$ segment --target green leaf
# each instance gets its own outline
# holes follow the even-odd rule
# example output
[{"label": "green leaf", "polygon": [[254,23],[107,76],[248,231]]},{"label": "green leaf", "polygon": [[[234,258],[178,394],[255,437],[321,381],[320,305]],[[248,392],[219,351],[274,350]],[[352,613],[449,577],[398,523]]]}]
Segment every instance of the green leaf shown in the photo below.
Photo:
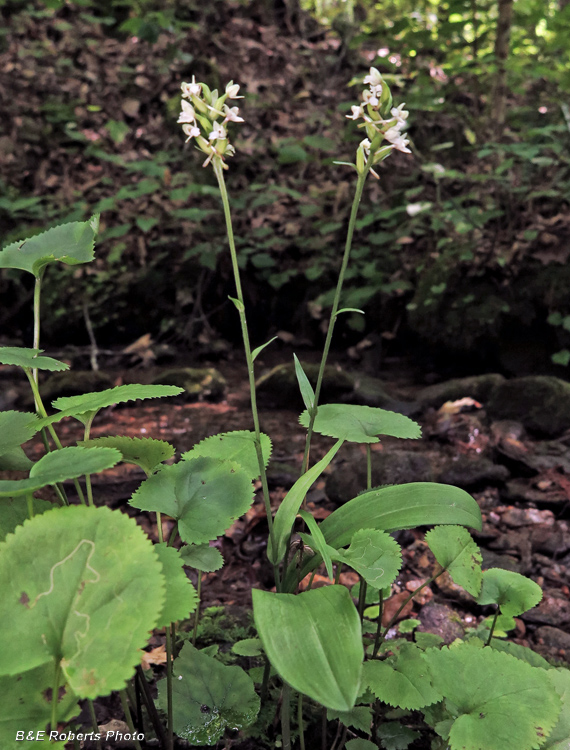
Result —
[{"label": "green leaf", "polygon": [[[401,414],[374,407],[349,404],[326,404],[319,407],[314,424],[315,432],[335,438],[360,443],[375,443],[380,441],[377,435],[381,434],[404,438],[421,438],[421,429],[413,420]],[[309,411],[304,411],[301,415],[299,420],[302,426],[308,427],[310,418]]]},{"label": "green leaf", "polygon": [[178,550],[172,547],[168,547],[165,542],[154,546],[155,551],[161,564],[166,587],[165,598],[161,612],[154,627],[159,628],[168,626],[172,623],[186,618],[196,609],[198,598],[195,589],[183,570],[183,561]]},{"label": "green leaf", "polygon": [[538,667],[549,670],[553,668],[548,661],[530,648],[509,641],[505,641],[496,639],[492,639],[490,647],[497,650],[511,655],[529,664],[534,667]]},{"label": "green leaf", "polygon": [[[239,666],[225,666],[215,659],[199,651],[186,642],[174,664],[173,695],[172,699],[174,731],[180,737],[187,740],[193,745],[214,745],[222,736],[226,728],[239,729],[249,726],[253,723],[259,711],[260,703],[251,679]],[[159,681],[159,706],[167,712],[166,679]]]},{"label": "green leaf", "polygon": [[20,446],[34,436],[37,431],[33,423],[37,421],[37,416],[31,412],[4,411],[0,413],[0,457]]},{"label": "green leaf", "polygon": [[[209,457],[221,460],[228,460],[236,462],[248,475],[252,480],[260,477],[260,472],[257,454],[255,446],[255,433],[247,431],[234,431],[210,436],[194,446],[191,450],[182,455],[182,459],[186,460],[198,457]],[[272,446],[270,438],[265,434],[261,432],[261,446],[264,465],[267,466],[271,453]]]},{"label": "green leaf", "polygon": [[20,347],[0,347],[0,364],[13,365],[29,369],[34,369],[53,371],[61,371],[69,369],[69,365],[54,359],[50,357],[38,356],[43,350]]},{"label": "green leaf", "polygon": [[350,546],[342,555],[342,560],[356,571],[371,586],[377,589],[384,588],[393,582],[401,566],[402,560],[401,549],[397,542],[386,532],[374,529],[362,529],[354,534]]},{"label": "green leaf", "polygon": [[369,740],[361,738],[356,738],[347,742],[345,746],[347,750],[377,750],[377,745]]},{"label": "green leaf", "polygon": [[378,727],[377,736],[380,738],[382,746],[386,750],[406,750],[409,746],[419,735],[419,733],[410,729],[399,722],[395,721],[384,722]]},{"label": "green leaf", "polygon": [[365,315],[365,312],[363,310],[356,308],[342,308],[337,311],[336,316],[338,316],[345,313],[356,313],[360,314]]},{"label": "green leaf", "polygon": [[305,511],[301,510],[299,514],[306,524],[312,536],[310,541],[313,542],[309,546],[319,552],[322,558],[326,568],[327,574],[331,581],[334,579],[334,575],[331,558],[327,548],[328,546],[315,520],[311,514]]},{"label": "green leaf", "polygon": [[183,564],[194,568],[203,572],[213,572],[221,568],[224,564],[224,560],[219,550],[215,547],[211,547],[207,542],[203,544],[192,544],[186,545],[179,551],[183,560]]},{"label": "green leaf", "polygon": [[235,463],[207,457],[199,457],[176,464],[162,466],[156,473],[143,482],[130,501],[130,505],[148,511],[161,512],[177,520],[180,536],[187,543],[200,544],[213,540],[226,531],[234,520],[248,510],[253,500],[253,487],[247,473]]},{"label": "green leaf", "polygon": [[418,647],[413,644],[403,642],[397,654],[383,661],[373,660],[364,663],[363,679],[378,699],[393,706],[412,710],[416,710],[441,700],[442,696],[440,692],[433,687],[428,667],[422,657],[423,653]]},{"label": "green leaf", "polygon": [[494,568],[483,571],[482,582],[482,588],[477,600],[480,605],[498,604],[502,613],[508,616],[514,617],[536,606],[542,598],[542,590],[535,582],[516,572]]},{"label": "green leaf", "polygon": [[19,527],[0,546],[0,589],[4,592],[0,604],[0,619],[4,624],[3,634],[11,646],[3,655],[0,671],[4,674],[16,674],[58,660],[64,677],[77,697],[94,698],[123,688],[140,659],[139,649],[144,646],[161,610],[164,598],[164,579],[151,543],[137,524],[125,514],[102,507],[70,506],[48,511]]},{"label": "green leaf", "polygon": [[21,447],[16,447],[0,455],[0,471],[29,471],[33,465],[33,463],[27,456]]},{"label": "green leaf", "polygon": [[315,393],[308,379],[296,354],[293,354],[294,358],[295,372],[304,404],[309,413],[310,414],[314,406],[315,400]]},{"label": "green leaf", "polygon": [[[22,497],[11,498],[7,497],[0,497],[0,541],[3,541],[9,533],[13,533],[17,526],[21,525],[29,518],[27,501]],[[32,501],[33,507],[34,515],[38,515],[54,508],[54,504],[50,502],[34,497]]]},{"label": "green leaf", "polygon": [[110,448],[86,448],[70,446],[47,454],[34,464],[27,479],[15,480],[0,480],[0,497],[15,497],[29,493],[48,485],[52,485],[87,474],[97,473],[114,466],[120,461],[121,455],[118,451]]},{"label": "green leaf", "polygon": [[274,536],[276,544],[276,550],[269,541],[267,554],[270,561],[275,565],[279,563],[285,555],[289,537],[297,514],[305,496],[311,486],[329,464],[340,448],[343,441],[339,440],[320,461],[298,479],[289,491],[279,507],[274,519]]},{"label": "green leaf", "polygon": [[463,587],[467,591],[474,596],[478,595],[481,589],[481,567],[482,557],[478,547],[467,530],[460,526],[439,526],[426,533],[425,540],[441,567],[447,570],[456,584]]},{"label": "green leaf", "polygon": [[263,654],[263,650],[261,642],[258,638],[250,638],[238,641],[232,646],[232,651],[241,656],[255,657]]},{"label": "green leaf", "polygon": [[243,304],[239,299],[229,296],[228,298],[230,299],[235,306],[237,310],[241,313],[245,312],[245,308]]},{"label": "green leaf", "polygon": [[471,644],[459,642],[452,646],[424,651],[424,658],[429,667],[434,688],[442,693],[453,720],[449,735],[451,750],[531,750],[539,747],[550,733],[559,716],[561,701],[549,678],[549,672],[532,667],[517,659],[489,648],[480,648]]},{"label": "green leaf", "polygon": [[363,657],[360,619],[347,589],[342,586],[329,586],[296,595],[288,594],[276,594],[256,589],[252,591],[255,624],[267,656],[281,677],[295,689],[330,709],[342,711],[348,711],[352,709],[358,695]]},{"label": "green leaf", "polygon": [[126,384],[102,391],[67,397],[60,397],[51,404],[54,408],[60,410],[58,414],[39,420],[38,424],[39,428],[55,423],[68,416],[78,418],[86,413],[94,414],[101,409],[117,404],[139,399],[156,398],[178,395],[183,392],[183,388],[167,385],[154,385]]},{"label": "green leaf", "polygon": [[136,222],[137,226],[141,231],[146,232],[150,231],[159,221],[159,219],[152,217],[137,217]]},{"label": "green leaf", "polygon": [[132,438],[125,436],[109,436],[77,442],[79,446],[90,447],[107,447],[116,449],[121,453],[123,462],[139,465],[148,476],[163,462],[173,457],[175,453],[174,447],[166,441],[150,438]]},{"label": "green leaf", "polygon": [[369,735],[372,721],[372,711],[370,706],[356,706],[349,711],[337,711],[327,710],[327,717],[328,721],[339,720],[346,726],[353,727]]},{"label": "green leaf", "polygon": [[264,344],[257,347],[253,350],[251,354],[252,356],[252,361],[254,361],[261,352],[275,340],[279,337],[278,336],[274,336],[268,341]]},{"label": "green leaf", "polygon": [[541,750],[569,750],[570,746],[570,671],[566,668],[560,668],[549,670],[548,675],[554,687],[562,702],[562,706],[558,721],[547,740],[545,744],[541,745]]}]

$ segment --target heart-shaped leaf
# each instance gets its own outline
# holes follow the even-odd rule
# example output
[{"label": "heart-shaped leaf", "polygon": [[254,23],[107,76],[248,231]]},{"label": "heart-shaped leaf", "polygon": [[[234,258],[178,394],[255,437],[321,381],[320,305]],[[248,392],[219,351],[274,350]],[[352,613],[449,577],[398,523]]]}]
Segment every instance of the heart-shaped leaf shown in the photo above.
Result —
[{"label": "heart-shaped leaf", "polygon": [[363,657],[363,651],[360,619],[347,589],[342,586],[329,586],[296,595],[288,594],[276,594],[256,589],[252,590],[255,625],[267,656],[281,677],[295,689],[333,710],[346,711],[353,709],[359,690]]},{"label": "heart-shaped leaf", "polygon": [[[242,467],[252,480],[260,476],[259,464],[255,447],[255,433],[247,431],[235,431],[211,436],[197,444],[189,451],[182,455],[182,459],[192,459],[201,456],[234,461]],[[265,466],[267,466],[271,453],[271,441],[268,435],[261,433],[261,448]]]},{"label": "heart-shaped leaf", "polygon": [[0,457],[25,443],[34,436],[37,430],[34,425],[37,420],[37,416],[29,412],[5,411],[0,413]]},{"label": "heart-shaped leaf", "polygon": [[[358,443],[376,443],[380,441],[377,435],[388,435],[401,438],[421,438],[421,429],[418,424],[409,418],[401,414],[370,406],[347,404],[326,404],[319,407],[314,424],[314,432],[335,438]],[[299,421],[304,427],[308,427],[310,419],[309,411],[305,410],[301,415]]]},{"label": "heart-shaped leaf", "polygon": [[[174,664],[173,694],[172,698],[174,730],[178,736],[189,741],[193,745],[214,745],[223,734],[226,728],[239,729],[249,726],[253,723],[259,711],[260,703],[252,679],[239,666],[225,666],[214,658],[198,650],[186,642]],[[166,680],[160,680],[159,685],[159,705],[167,712]]]},{"label": "heart-shaped leaf", "polygon": [[139,465],[148,476],[163,462],[173,457],[175,453],[174,447],[166,441],[150,438],[133,438],[125,436],[108,436],[85,441],[79,441],[77,445],[88,447],[108,447],[117,449],[121,453],[123,462]]},{"label": "heart-shaped leaf", "polygon": [[478,547],[467,530],[460,526],[438,526],[427,533],[425,539],[439,564],[448,571],[454,582],[474,596],[478,595],[481,589],[481,567],[482,557]]},{"label": "heart-shaped leaf", "polygon": [[508,616],[514,617],[536,606],[542,598],[542,590],[534,581],[516,572],[496,568],[492,568],[483,572],[482,579],[482,588],[477,600],[480,605],[498,604],[502,613]]},{"label": "heart-shaped leaf", "polygon": [[342,555],[342,560],[356,571],[371,586],[377,589],[383,588],[391,584],[396,577],[401,566],[402,560],[401,549],[396,540],[384,531],[373,529],[363,529],[355,533],[349,547]]},{"label": "heart-shaped leaf", "polygon": [[0,347],[0,364],[19,366],[28,369],[34,369],[52,371],[61,371],[69,369],[69,365],[49,357],[39,356],[43,350],[20,347]]},{"label": "heart-shaped leaf", "polygon": [[233,521],[248,510],[253,500],[253,487],[248,475],[236,463],[205,457],[200,457],[171,465],[164,465],[153,475],[143,482],[130,501],[132,506],[148,511],[161,512],[177,520],[179,534],[186,543],[200,544],[215,539],[226,531]]},{"label": "heart-shaped leaf", "polygon": [[161,628],[188,617],[196,608],[198,599],[195,589],[187,577],[183,569],[183,562],[177,549],[169,547],[164,542],[153,547],[162,566],[162,573],[165,580],[166,591],[163,606],[155,626]]},{"label": "heart-shaped leaf", "polygon": [[64,679],[79,698],[94,698],[123,688],[140,659],[139,649],[145,645],[161,611],[164,599],[164,577],[151,543],[137,524],[125,514],[104,507],[68,506],[49,511],[19,526],[0,546],[0,619],[4,624],[3,635],[11,645],[4,653],[0,665],[1,673],[14,675],[56,661],[60,664]]},{"label": "heart-shaped leaf", "polygon": [[441,700],[442,695],[433,687],[429,670],[422,657],[423,651],[413,644],[404,642],[398,649],[398,653],[384,661],[375,660],[366,662],[364,666],[363,678],[374,694],[378,699],[393,706],[412,710],[416,710]]},{"label": "heart-shaped leaf", "polygon": [[213,572],[221,568],[224,564],[224,560],[219,550],[215,547],[211,547],[208,543],[202,544],[190,544],[186,545],[179,551],[184,565],[192,567],[203,572]]}]

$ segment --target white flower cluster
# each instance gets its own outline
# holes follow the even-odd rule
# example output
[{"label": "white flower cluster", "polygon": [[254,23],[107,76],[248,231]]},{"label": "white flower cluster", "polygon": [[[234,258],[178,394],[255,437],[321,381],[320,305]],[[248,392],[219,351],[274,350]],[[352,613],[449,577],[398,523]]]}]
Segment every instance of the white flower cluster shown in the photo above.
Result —
[{"label": "white flower cluster", "polygon": [[[372,67],[363,82],[370,87],[362,93],[362,103],[352,106],[351,113],[348,118],[354,120],[363,119],[358,127],[364,127],[368,137],[361,142],[357,154],[357,171],[362,172],[371,152],[374,154],[373,164],[377,164],[388,156],[393,149],[406,153],[412,153],[408,147],[409,141],[402,133],[409,113],[404,108],[404,104],[392,108],[392,96],[389,88],[376,68]],[[371,170],[372,174],[378,177],[375,171]],[[383,145],[383,141],[389,142]]]},{"label": "white flower cluster", "polygon": [[224,156],[233,156],[236,151],[229,141],[226,126],[227,122],[245,122],[239,115],[239,110],[237,106],[231,107],[226,104],[227,99],[244,98],[238,95],[240,86],[231,81],[226,85],[225,93],[218,97],[218,90],[211,91],[206,84],[196,82],[194,75],[190,83],[183,82],[181,86],[183,98],[181,102],[182,109],[177,122],[181,124],[188,141],[194,138],[197,146],[208,156],[202,166],[207,166],[214,157],[219,157],[224,169],[228,168],[224,161]]}]

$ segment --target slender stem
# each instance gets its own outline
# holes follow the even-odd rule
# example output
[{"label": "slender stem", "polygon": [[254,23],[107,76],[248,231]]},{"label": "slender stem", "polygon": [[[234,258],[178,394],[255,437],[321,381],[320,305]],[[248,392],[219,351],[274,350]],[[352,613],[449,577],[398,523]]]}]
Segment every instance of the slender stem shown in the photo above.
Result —
[{"label": "slender stem", "polygon": [[321,750],[326,750],[327,746],[327,729],[328,725],[327,718],[327,709],[323,706],[321,710]]},{"label": "slender stem", "polygon": [[156,709],[150,690],[150,689],[141,666],[137,664],[136,671],[136,677],[139,685],[142,691],[142,696],[157,737],[161,747],[166,747],[167,743],[167,737],[161,720]]},{"label": "slender stem", "polygon": [[197,589],[197,604],[195,613],[194,622],[192,641],[192,645],[195,646],[196,644],[197,635],[200,616],[201,590],[202,576],[202,571],[197,570],[198,574]]},{"label": "slender stem", "polygon": [[304,728],[303,719],[303,694],[299,692],[298,696],[297,713],[299,736],[300,750],[305,750]]},{"label": "slender stem", "polygon": [[34,496],[32,492],[26,494],[27,505],[28,513],[29,518],[32,519],[33,518],[35,514],[34,507]]},{"label": "slender stem", "polygon": [[497,607],[491,626],[490,632],[487,641],[485,645],[489,646],[491,642],[496,624],[499,614],[499,607],[497,604]]},{"label": "slender stem", "polygon": [[157,532],[159,543],[163,544],[163,538],[162,519],[161,514],[160,512],[156,512],[157,528]]},{"label": "slender stem", "polygon": [[335,585],[338,585],[340,580],[340,576],[342,568],[342,563],[338,561],[335,573],[335,579],[334,581]]},{"label": "slender stem", "polygon": [[133,742],[136,750],[142,750],[139,741],[135,738],[137,733],[136,732],[128,702],[127,694],[125,688],[119,692],[121,703],[125,717],[125,720],[133,737]]},{"label": "slender stem", "polygon": [[271,669],[271,665],[266,655],[265,658],[265,662],[260,694],[260,698],[262,705],[267,698],[268,689],[268,685],[270,677]]},{"label": "slender stem", "polygon": [[436,574],[429,578],[409,595],[403,602],[389,622],[385,629],[380,642],[381,643],[389,629],[395,624],[400,614],[411,599],[419,593],[424,588],[433,582],[444,572],[445,567]]},{"label": "slender stem", "polygon": [[166,750],[173,750],[173,689],[172,656],[172,644],[170,628],[168,625],[165,630],[166,638],[166,655],[167,659],[166,670],[167,692],[167,734],[168,732]]},{"label": "slender stem", "polygon": [[[33,302],[33,323],[34,327],[33,334],[33,349],[39,349],[40,339],[40,310],[41,286],[42,276],[36,276],[35,280]],[[36,367],[32,371],[32,376],[36,384],[38,383],[38,371]],[[36,409],[37,407],[37,401],[36,403]]]},{"label": "slender stem", "polygon": [[[94,506],[92,487],[91,478],[90,474],[85,474],[85,482],[87,494],[87,500],[89,506]],[[88,441],[90,436],[90,431],[92,424],[94,416],[94,413],[85,425],[84,430],[84,441]]]},{"label": "slender stem", "polygon": [[377,628],[373,650],[373,657],[376,657],[381,643],[381,632],[383,612],[383,591],[384,590],[380,589],[379,594],[379,614],[377,624]]},{"label": "slender stem", "polygon": [[167,545],[169,547],[173,546],[178,530],[178,522],[176,521],[170,533]]},{"label": "slender stem", "polygon": [[282,737],[282,746],[283,750],[291,750],[290,721],[290,706],[291,688],[287,683],[283,683],[282,694],[281,719]]},{"label": "slender stem", "polygon": [[361,623],[363,620],[364,612],[366,600],[367,587],[367,583],[362,576],[359,576],[360,580],[360,585],[358,607],[358,612],[360,617]]},{"label": "slender stem", "polygon": [[[88,707],[93,729],[96,737],[99,735],[98,724],[94,707],[93,699],[88,699],[87,701]],[[100,738],[96,740],[96,744],[97,750],[102,750],[101,742]]]},{"label": "slender stem", "polygon": [[371,451],[371,447],[368,442],[366,445],[367,469],[367,490],[371,490],[372,486],[372,474]]},{"label": "slender stem", "polygon": [[[250,391],[251,408],[254,425],[255,439],[255,447],[260,473],[264,501],[271,543],[275,550],[276,546],[273,528],[273,522],[267,478],[261,444],[261,433],[257,406],[254,367],[250,343],[238,262],[234,238],[229,201],[224,179],[221,159],[215,157],[213,161],[214,172],[218,181],[223,206],[237,298],[239,303],[238,308],[248,372]],[[280,581],[276,570],[276,582]]]},{"label": "slender stem", "polygon": [[52,691],[51,720],[50,725],[51,731],[57,731],[57,715],[61,669],[59,660],[57,660],[54,665],[54,675],[52,687]]}]

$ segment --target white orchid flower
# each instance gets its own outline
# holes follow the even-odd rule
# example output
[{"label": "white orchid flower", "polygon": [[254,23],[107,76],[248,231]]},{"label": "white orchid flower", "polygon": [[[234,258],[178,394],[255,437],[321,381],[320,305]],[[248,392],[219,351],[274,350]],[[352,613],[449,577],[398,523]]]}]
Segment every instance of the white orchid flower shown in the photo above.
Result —
[{"label": "white orchid flower", "polygon": [[365,104],[368,104],[373,107],[377,107],[379,104],[379,100],[375,93],[365,90],[363,93],[363,100]]},{"label": "white orchid flower", "polygon": [[357,105],[353,105],[351,108],[352,115],[347,115],[345,116],[349,119],[355,120],[358,119],[364,115],[363,105],[356,106]]},{"label": "white orchid flower", "polygon": [[239,116],[239,108],[236,106],[231,108],[224,104],[224,110],[223,114],[225,115],[224,123],[229,121],[238,123],[240,122],[244,122],[243,118]]},{"label": "white orchid flower", "polygon": [[364,79],[363,84],[369,84],[375,87],[380,86],[381,88],[382,82],[382,77],[379,71],[375,68],[371,67],[368,75]]},{"label": "white orchid flower", "polygon": [[181,100],[182,111],[179,116],[178,123],[196,123],[196,116],[194,108],[190,103],[183,99]]},{"label": "white orchid flower", "polygon": [[228,98],[232,99],[239,98],[243,98],[242,96],[238,96],[238,92],[240,88],[239,84],[235,84],[231,80],[226,86],[225,92]]},{"label": "white orchid flower", "polygon": [[200,128],[193,124],[187,123],[183,125],[183,131],[188,137],[186,142],[192,139],[191,138],[200,136],[201,134]]},{"label": "white orchid flower", "polygon": [[181,85],[182,92],[184,97],[189,98],[193,95],[199,97],[201,93],[202,87],[200,83],[196,83],[195,76],[192,76],[192,82],[190,83],[183,82]]},{"label": "white orchid flower", "polygon": [[227,134],[225,128],[216,121],[213,124],[213,129],[209,135],[209,141],[218,140],[224,140],[227,138]]},{"label": "white orchid flower", "polygon": [[412,153],[407,147],[410,141],[401,134],[399,129],[395,127],[388,129],[384,134],[384,138],[396,149],[404,153]]}]

